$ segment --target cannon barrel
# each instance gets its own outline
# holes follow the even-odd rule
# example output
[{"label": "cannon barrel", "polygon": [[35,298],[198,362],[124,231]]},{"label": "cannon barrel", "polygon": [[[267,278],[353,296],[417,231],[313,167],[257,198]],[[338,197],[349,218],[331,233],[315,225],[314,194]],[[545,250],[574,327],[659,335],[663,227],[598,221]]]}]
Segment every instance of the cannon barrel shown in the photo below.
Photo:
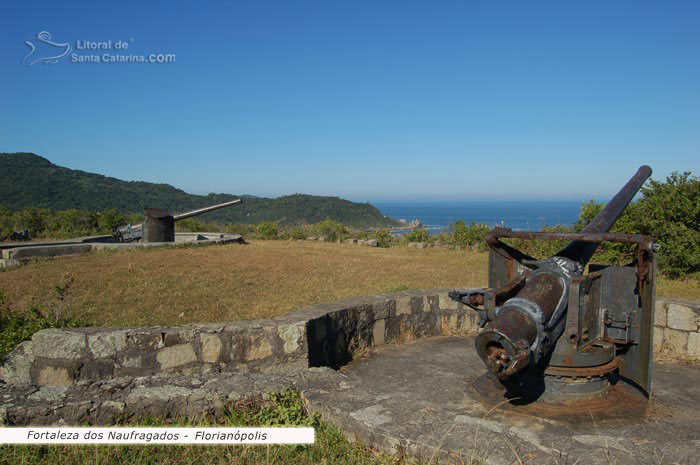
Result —
[{"label": "cannon barrel", "polygon": [[[566,321],[569,290],[572,278],[582,275],[585,266],[597,248],[597,243],[573,241],[553,257],[530,264],[535,269],[528,275],[524,285],[517,294],[504,302],[502,306],[496,308],[493,317],[476,337],[476,351],[485,364],[502,381],[509,380],[526,367],[537,363],[546,356],[562,334]],[[643,165],[583,231],[587,233],[607,232],[652,172],[650,167]]]},{"label": "cannon barrel", "polygon": [[236,204],[242,203],[242,198],[234,200],[211,206],[205,207],[200,209],[194,210],[173,216],[173,220],[176,221],[182,220],[188,218],[210,212]]},{"label": "cannon barrel", "polygon": [[[174,235],[174,229],[172,223],[188,218],[210,212],[237,204],[242,203],[242,199],[237,199],[227,202],[198,209],[172,216],[172,222],[169,226],[164,227]],[[118,227],[113,234],[122,242],[130,242],[144,239],[144,223],[138,223],[136,224],[130,224]],[[169,214],[164,211],[158,211],[159,214]],[[158,241],[168,240],[160,237]],[[147,213],[151,210],[147,209]]]},{"label": "cannon barrel", "polygon": [[[597,233],[608,232],[644,183],[650,176],[652,172],[651,167],[644,165],[639,168],[637,172],[613,198],[583,230],[584,233]],[[598,247],[598,243],[579,241],[573,241],[562,250],[555,255],[567,258],[577,261],[582,267],[588,262]]]}]

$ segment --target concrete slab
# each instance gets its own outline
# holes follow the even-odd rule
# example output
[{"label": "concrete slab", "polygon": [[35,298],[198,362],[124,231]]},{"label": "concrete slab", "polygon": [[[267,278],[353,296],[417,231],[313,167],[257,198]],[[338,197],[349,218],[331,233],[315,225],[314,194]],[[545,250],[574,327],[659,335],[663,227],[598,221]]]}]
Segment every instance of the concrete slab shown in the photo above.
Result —
[{"label": "concrete slab", "polygon": [[10,260],[22,260],[48,258],[69,255],[74,255],[91,252],[93,245],[88,243],[66,243],[64,244],[37,246],[8,249],[3,251],[3,258]]},{"label": "concrete slab", "polygon": [[0,244],[0,250],[19,248],[23,248],[40,247],[56,245],[91,243],[96,243],[113,242],[117,239],[111,235],[98,235],[96,236],[85,236],[64,240],[50,241],[38,242],[40,241],[32,242],[12,242]]},{"label": "concrete slab", "polygon": [[234,234],[212,233],[190,233],[177,239],[177,242],[153,242],[149,243],[139,242],[124,243],[114,242],[113,236],[90,236],[55,242],[36,242],[21,244],[0,245],[0,268],[15,266],[27,261],[82,254],[102,250],[122,250],[139,248],[192,245],[206,245],[236,243],[246,243],[241,235]]},{"label": "concrete slab", "polygon": [[545,414],[529,408],[522,409],[508,404],[483,403],[474,385],[486,371],[475,353],[473,337],[437,337],[405,344],[380,347],[368,358],[356,360],[342,370],[343,379],[331,388],[311,389],[304,392],[309,408],[370,446],[392,453],[406,454],[426,459],[449,458],[459,463],[526,464],[695,464],[700,463],[700,425],[698,421],[700,398],[700,366],[656,364],[651,399],[641,415],[619,418],[604,414],[615,405],[603,405],[578,415],[558,416],[556,408]]}]

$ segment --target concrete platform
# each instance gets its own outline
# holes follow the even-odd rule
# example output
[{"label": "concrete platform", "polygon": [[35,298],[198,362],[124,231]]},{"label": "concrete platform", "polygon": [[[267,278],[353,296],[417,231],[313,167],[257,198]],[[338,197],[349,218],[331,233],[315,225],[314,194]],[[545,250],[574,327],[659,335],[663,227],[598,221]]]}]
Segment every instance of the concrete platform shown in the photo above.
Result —
[{"label": "concrete platform", "polygon": [[475,353],[473,337],[438,337],[378,348],[370,357],[356,360],[342,369],[343,380],[331,388],[310,389],[304,392],[310,408],[366,444],[381,450],[428,459],[449,458],[458,463],[525,464],[700,464],[700,366],[655,364],[651,399],[638,414],[623,418],[606,415],[606,410],[615,406],[597,405],[573,415],[559,415],[556,408],[544,413],[530,407],[522,408],[505,403],[483,403],[474,385],[486,370]]},{"label": "concrete platform", "polygon": [[71,239],[63,241],[45,242],[31,242],[20,244],[10,244],[0,245],[0,269],[15,266],[28,261],[53,258],[57,257],[78,255],[103,250],[125,250],[137,248],[160,247],[190,245],[203,245],[237,243],[245,243],[243,236],[236,234],[212,233],[175,233],[175,242],[135,242],[123,243],[115,242],[114,236],[90,236]]}]

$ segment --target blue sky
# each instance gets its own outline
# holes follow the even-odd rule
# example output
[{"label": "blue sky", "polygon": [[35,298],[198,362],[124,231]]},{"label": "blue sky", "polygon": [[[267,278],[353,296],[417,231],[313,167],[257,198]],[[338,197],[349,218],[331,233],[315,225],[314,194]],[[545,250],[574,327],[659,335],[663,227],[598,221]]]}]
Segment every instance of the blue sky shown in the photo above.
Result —
[{"label": "blue sky", "polygon": [[[168,183],[193,193],[223,192],[275,196],[298,192],[374,201],[425,199],[562,199],[605,198],[616,191],[643,163],[651,165],[658,180],[676,170],[700,173],[700,1],[549,2],[214,1],[213,2],[4,2],[0,8],[0,151],[37,153],[60,165],[124,179]],[[69,55],[52,64],[22,64],[38,32],[47,30],[55,43],[70,43],[75,54],[175,54],[175,63],[74,63]],[[76,41],[127,41],[129,50],[76,50]]]}]

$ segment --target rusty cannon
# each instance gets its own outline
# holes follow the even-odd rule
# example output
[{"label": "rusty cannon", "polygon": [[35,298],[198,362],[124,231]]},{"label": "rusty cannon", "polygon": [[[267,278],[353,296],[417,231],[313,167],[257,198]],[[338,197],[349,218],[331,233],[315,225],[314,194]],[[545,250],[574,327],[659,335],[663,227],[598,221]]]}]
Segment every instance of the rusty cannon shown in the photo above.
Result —
[{"label": "rusty cannon", "polygon": [[[488,288],[453,290],[450,297],[479,312],[481,329],[475,339],[476,351],[486,366],[493,385],[499,385],[509,398],[519,398],[520,402],[571,403],[606,398],[612,386],[622,380],[648,396],[651,382],[652,331],[655,294],[654,278],[657,247],[654,238],[638,235],[608,233],[610,229],[651,173],[651,167],[643,166],[580,233],[520,232],[495,227],[486,237],[490,249]],[[599,244],[606,241],[636,245],[635,260],[627,266],[587,265]],[[536,259],[501,241],[510,238],[533,240],[570,240],[569,244],[549,259]]]},{"label": "rusty cannon", "polygon": [[133,224],[129,224],[119,227],[113,232],[113,236],[120,242],[131,242],[135,241],[152,242],[172,242],[175,240],[174,223],[178,221],[242,203],[242,199],[237,199],[230,201],[194,210],[180,214],[174,215],[165,210],[147,208],[145,211],[146,217],[143,223]]}]

